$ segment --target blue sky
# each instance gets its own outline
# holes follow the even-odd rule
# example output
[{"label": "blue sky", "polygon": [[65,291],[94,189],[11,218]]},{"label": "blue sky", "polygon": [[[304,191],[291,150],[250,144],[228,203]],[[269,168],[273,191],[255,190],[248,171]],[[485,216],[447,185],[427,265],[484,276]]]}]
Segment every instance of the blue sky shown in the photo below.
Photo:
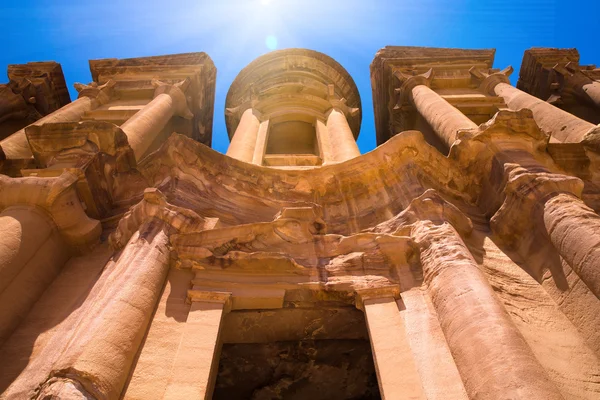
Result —
[{"label": "blue sky", "polygon": [[213,148],[224,153],[229,145],[224,124],[224,101],[229,86],[239,71],[253,59],[267,52],[276,43],[276,48],[303,47],[327,53],[344,66],[353,77],[359,89],[363,106],[363,120],[358,144],[363,153],[375,148],[375,138],[369,72],[369,66],[377,50],[386,45],[401,45],[497,49],[495,67],[502,68],[510,64],[516,69],[512,78],[515,83],[524,49],[534,46],[557,47],[578,47],[583,64],[600,64],[600,0],[570,2],[563,1],[463,0],[450,1],[436,0],[408,1],[361,0],[266,0],[126,1],[106,0],[93,2],[56,0],[18,1],[0,0],[0,34],[3,39],[0,49],[0,70],[5,71],[8,64],[32,61],[54,60],[61,63],[73,98],[77,95],[71,84],[91,81],[87,60],[106,57],[122,58],[199,51],[206,51],[215,62],[217,69],[217,87],[213,133]]}]

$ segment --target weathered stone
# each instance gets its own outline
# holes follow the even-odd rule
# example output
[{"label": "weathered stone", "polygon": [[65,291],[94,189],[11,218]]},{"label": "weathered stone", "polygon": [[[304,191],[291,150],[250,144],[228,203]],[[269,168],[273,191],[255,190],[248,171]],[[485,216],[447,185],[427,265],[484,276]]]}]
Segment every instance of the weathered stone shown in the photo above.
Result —
[{"label": "weathered stone", "polygon": [[[287,49],[261,56],[240,72],[227,95],[225,115],[231,143],[226,155],[209,149],[216,69],[205,53],[90,61],[93,83],[76,85],[80,98],[26,127],[0,148],[0,224],[0,390],[2,399],[178,399],[183,398],[324,399],[596,399],[600,394],[600,317],[600,216],[599,128],[557,107],[571,95],[582,101],[583,74],[595,81],[594,70],[568,62],[551,65],[561,98],[539,99],[509,85],[510,69],[492,70],[494,51],[389,46],[377,54],[371,68],[378,148],[361,156],[356,144],[362,113],[359,93],[350,75],[335,60],[313,50]],[[33,103],[10,85],[0,101],[0,119],[23,118]],[[18,85],[24,92],[51,79],[47,76]]]}]

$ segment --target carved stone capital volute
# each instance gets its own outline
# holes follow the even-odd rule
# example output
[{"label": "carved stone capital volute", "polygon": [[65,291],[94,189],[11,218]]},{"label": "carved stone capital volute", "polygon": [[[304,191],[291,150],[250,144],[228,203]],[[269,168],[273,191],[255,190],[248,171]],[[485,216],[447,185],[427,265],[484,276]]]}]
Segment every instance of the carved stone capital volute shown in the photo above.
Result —
[{"label": "carved stone capital volute", "polygon": [[412,89],[420,85],[430,87],[434,75],[434,71],[431,67],[427,72],[417,75],[409,75],[405,74],[400,71],[394,71],[394,75],[400,84],[400,87],[395,89],[395,93],[397,94],[397,105],[401,106],[407,104],[411,101]]},{"label": "carved stone capital volute", "polygon": [[75,250],[79,252],[87,251],[98,242],[102,229],[99,221],[89,218],[86,214],[77,195],[75,187],[78,179],[75,175],[69,172],[64,172],[59,177],[49,178],[30,177],[18,178],[10,178],[0,174],[0,210],[13,206],[28,206],[40,208],[47,212],[55,224],[58,230],[68,244]]},{"label": "carved stone capital volute", "polygon": [[480,86],[480,90],[486,94],[495,95],[494,88],[500,83],[505,83],[510,84],[509,77],[514,70],[512,66],[509,66],[502,71],[496,72],[482,71],[480,68],[472,67],[469,71],[473,76],[481,80]]},{"label": "carved stone capital volute", "polygon": [[79,83],[75,83],[74,86],[79,93],[78,98],[87,97],[93,99],[97,101],[102,105],[108,103],[111,99],[113,94],[113,90],[116,83],[114,80],[110,79],[106,83],[102,85],[97,84],[99,83],[93,82],[88,85],[83,84]]},{"label": "carved stone capital volute", "polygon": [[185,93],[192,82],[188,77],[186,79],[175,84],[170,84],[154,79],[152,80],[152,84],[155,88],[154,95],[154,99],[161,94],[167,94],[172,98],[175,106],[175,115],[188,119],[193,118],[193,114],[189,108],[187,98]]}]

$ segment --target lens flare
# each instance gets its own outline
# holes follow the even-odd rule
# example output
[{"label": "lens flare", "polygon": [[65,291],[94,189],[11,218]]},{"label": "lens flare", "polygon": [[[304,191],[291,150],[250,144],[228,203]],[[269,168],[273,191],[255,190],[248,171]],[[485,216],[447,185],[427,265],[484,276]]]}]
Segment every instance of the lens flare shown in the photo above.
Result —
[{"label": "lens flare", "polygon": [[272,35],[270,35],[266,37],[265,43],[268,49],[273,50],[275,50],[276,49],[278,44],[277,39],[277,37]]}]

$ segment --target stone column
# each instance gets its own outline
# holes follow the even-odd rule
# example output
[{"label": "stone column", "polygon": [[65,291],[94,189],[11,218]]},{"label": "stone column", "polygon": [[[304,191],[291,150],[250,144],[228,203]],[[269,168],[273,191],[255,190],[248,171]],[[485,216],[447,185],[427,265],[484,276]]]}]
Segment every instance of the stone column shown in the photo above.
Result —
[{"label": "stone column", "polygon": [[57,398],[80,399],[114,399],[119,398],[148,327],[161,292],[169,267],[169,235],[190,228],[201,228],[203,220],[190,211],[169,205],[162,194],[156,189],[146,189],[143,200],[131,209],[121,220],[117,229],[110,238],[111,245],[116,248],[122,247],[123,241],[127,243],[123,250],[115,255],[105,268],[98,284],[99,288],[95,296],[89,299],[82,305],[86,310],[69,338],[65,338],[65,348],[59,356],[47,380],[40,385],[36,399]]},{"label": "stone column", "polygon": [[[490,221],[491,229],[510,246],[515,247],[514,240],[529,242],[539,250],[541,240],[546,236],[561,256],[596,296],[600,297],[600,217],[580,199],[584,184],[579,178],[547,172],[531,172],[524,168],[512,165],[505,167],[506,184],[504,189],[505,197],[503,204]],[[533,252],[531,248],[524,248],[521,253],[529,254]],[[530,215],[525,220],[522,215]],[[542,235],[534,236],[541,231]]]},{"label": "stone column", "polygon": [[600,108],[600,83],[594,80],[589,77],[579,69],[579,66],[573,66],[569,63],[563,66],[558,64],[551,69],[561,75],[563,82],[561,90],[561,93],[568,91],[572,93],[579,102],[590,105],[590,106]]},{"label": "stone column", "polygon": [[364,311],[371,344],[380,391],[381,398],[389,400],[416,399],[425,399],[422,384],[413,357],[406,333],[404,322],[395,299],[399,298],[399,287],[357,290],[358,307]]},{"label": "stone column", "polygon": [[396,73],[396,77],[403,83],[399,90],[402,102],[409,101],[429,124],[440,139],[450,148],[457,139],[457,133],[462,130],[476,130],[478,126],[465,115],[435,92],[429,88],[432,77],[432,69],[425,74],[414,76],[408,76],[400,73]]},{"label": "stone column", "polygon": [[587,135],[599,130],[597,126],[579,118],[529,94],[518,89],[510,84],[508,76],[513,69],[509,68],[504,71],[492,74],[487,74],[477,70],[472,70],[472,74],[482,79],[481,88],[484,92],[502,97],[509,108],[516,111],[526,108],[532,110],[535,121],[541,129],[551,134],[553,138],[560,142],[567,143],[578,143],[585,140]]},{"label": "stone column", "polygon": [[[103,85],[99,86],[97,84],[87,85],[76,84],[76,87],[80,93],[78,99],[70,103],[50,114],[40,119],[29,126],[40,126],[46,123],[75,122],[79,121],[87,111],[90,111],[109,101],[111,94],[111,90],[115,83],[114,81],[110,80]],[[27,159],[33,156],[31,152],[25,131],[25,127],[0,142],[0,146],[4,151],[7,159]]]},{"label": "stone column", "polygon": [[252,161],[253,164],[262,166],[268,140],[269,120],[261,122],[258,131],[256,144]]},{"label": "stone column", "polygon": [[253,161],[254,154],[256,146],[259,129],[261,124],[258,116],[258,112],[252,108],[248,108],[243,113],[227,151],[226,155],[239,160],[250,163]]},{"label": "stone column", "polygon": [[600,108],[600,82],[590,79],[589,81],[582,84],[581,87],[581,91],[576,92],[581,96],[583,101],[587,100],[587,101],[592,103],[595,107]]},{"label": "stone column", "polygon": [[189,78],[179,83],[172,85],[155,80],[151,83],[156,87],[153,100],[124,123],[121,125],[121,129],[126,133],[130,145],[134,152],[135,156],[138,161],[143,157],[173,116],[180,116],[187,119],[191,119],[193,115],[188,107],[185,92],[190,83]]},{"label": "stone column", "polygon": [[9,337],[12,332],[58,273],[73,252],[86,251],[98,241],[101,233],[100,223],[87,217],[77,196],[75,188],[77,177],[70,173],[66,172],[58,178],[10,178],[0,174],[0,265],[0,343]]},{"label": "stone column", "polygon": [[543,218],[546,229],[551,241],[561,256],[571,267],[596,296],[600,299],[600,217],[591,209],[584,204],[582,200],[570,194],[562,193],[554,196],[545,202],[543,206]]},{"label": "stone column", "polygon": [[189,296],[192,302],[185,329],[171,373],[169,383],[165,392],[164,399],[211,399],[217,374],[221,348],[220,334],[222,318],[231,308],[231,293],[219,292],[207,292],[191,290]]},{"label": "stone column", "polygon": [[322,159],[323,165],[329,164],[335,161],[328,129],[324,121],[317,119],[315,125],[316,132],[320,155]]},{"label": "stone column", "polygon": [[456,230],[467,234],[472,228],[470,220],[457,209],[441,199],[433,190],[429,190],[415,200],[403,213],[406,220],[414,221],[410,228],[411,236],[420,249],[420,258],[426,286],[435,308],[443,331],[467,392],[470,398],[493,398],[562,399],[562,395],[549,378],[496,296],[485,276],[478,266]]},{"label": "stone column", "polygon": [[341,162],[360,156],[360,151],[356,143],[354,136],[344,113],[340,108],[335,107],[330,110],[326,116],[326,123],[332,152],[337,162]]}]

